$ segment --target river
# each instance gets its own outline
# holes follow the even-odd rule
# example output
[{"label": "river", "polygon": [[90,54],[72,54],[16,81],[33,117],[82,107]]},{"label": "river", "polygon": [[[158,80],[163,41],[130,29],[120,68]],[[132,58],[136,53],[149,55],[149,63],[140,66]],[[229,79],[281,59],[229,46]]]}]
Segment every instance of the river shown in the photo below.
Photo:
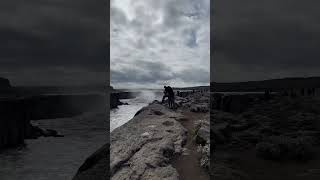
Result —
[{"label": "river", "polygon": [[134,117],[135,113],[143,107],[147,105],[155,100],[161,100],[163,95],[161,91],[159,90],[142,90],[144,91],[140,91],[136,97],[137,98],[129,99],[125,99],[119,100],[122,102],[130,104],[128,105],[122,105],[117,107],[119,108],[112,109],[110,112],[110,132],[111,132],[118,127],[124,124]]},{"label": "river", "polygon": [[0,154],[0,180],[71,180],[86,158],[106,143],[107,136],[106,127],[106,116],[102,113],[88,113],[72,118],[63,118],[42,120],[34,121],[33,124],[35,124],[42,128],[48,128],[56,130],[65,137],[41,137],[37,139],[26,140],[26,146],[22,148],[4,150]]}]

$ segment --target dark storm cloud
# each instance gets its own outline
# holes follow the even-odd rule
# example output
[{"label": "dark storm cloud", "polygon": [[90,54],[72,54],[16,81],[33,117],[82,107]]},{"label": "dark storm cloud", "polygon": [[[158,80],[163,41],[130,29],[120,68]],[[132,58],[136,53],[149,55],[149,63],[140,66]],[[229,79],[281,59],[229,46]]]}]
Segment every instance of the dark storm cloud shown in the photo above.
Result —
[{"label": "dark storm cloud", "polygon": [[274,0],[246,0],[242,1],[230,0],[224,1],[217,1],[214,5],[213,23],[214,51],[213,65],[211,78],[216,81],[238,81],[255,80],[273,78],[279,78],[289,76],[305,76],[320,75],[320,55],[319,51],[320,43],[320,14],[318,10],[320,3],[319,1],[305,1],[293,0],[289,1],[285,0],[278,1]]},{"label": "dark storm cloud", "polygon": [[[106,77],[102,76],[97,79],[88,79],[92,74],[101,73],[106,71],[108,58],[107,33],[107,5],[108,1],[96,0],[92,1],[86,0],[64,0],[46,1],[30,0],[28,1],[12,0],[10,1],[2,1],[0,4],[0,36],[1,40],[0,47],[1,51],[0,58],[0,76],[6,76],[16,83],[27,85],[37,85],[54,84],[58,82],[65,85],[71,83],[76,79],[78,83],[95,83],[104,81]],[[28,72],[29,78],[37,78],[32,80],[33,84],[27,84],[30,82],[23,72]],[[50,71],[58,80],[54,80],[46,71]],[[61,73],[61,68],[65,72],[70,73]],[[73,75],[72,72],[78,72]]]}]

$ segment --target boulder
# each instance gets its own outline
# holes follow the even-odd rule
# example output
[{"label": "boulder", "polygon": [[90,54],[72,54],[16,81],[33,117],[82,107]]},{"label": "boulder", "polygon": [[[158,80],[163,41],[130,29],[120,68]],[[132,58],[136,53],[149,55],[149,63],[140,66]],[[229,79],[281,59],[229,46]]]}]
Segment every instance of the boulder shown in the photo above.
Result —
[{"label": "boulder", "polygon": [[1,78],[0,76],[0,91],[2,89],[6,89],[11,87],[9,80],[5,78]]}]

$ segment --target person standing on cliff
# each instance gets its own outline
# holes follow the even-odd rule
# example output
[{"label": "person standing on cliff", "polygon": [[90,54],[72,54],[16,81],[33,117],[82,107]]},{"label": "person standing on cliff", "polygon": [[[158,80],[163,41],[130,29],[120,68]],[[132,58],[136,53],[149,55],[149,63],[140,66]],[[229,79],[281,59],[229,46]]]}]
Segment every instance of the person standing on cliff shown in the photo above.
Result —
[{"label": "person standing on cliff", "polygon": [[164,103],[165,98],[168,97],[169,100],[169,96],[168,87],[166,86],[164,86],[164,92],[162,93],[164,93],[161,103]]},{"label": "person standing on cliff", "polygon": [[174,100],[174,93],[173,89],[169,86],[167,87],[168,89],[168,94],[169,108],[174,108],[174,103],[175,105]]}]

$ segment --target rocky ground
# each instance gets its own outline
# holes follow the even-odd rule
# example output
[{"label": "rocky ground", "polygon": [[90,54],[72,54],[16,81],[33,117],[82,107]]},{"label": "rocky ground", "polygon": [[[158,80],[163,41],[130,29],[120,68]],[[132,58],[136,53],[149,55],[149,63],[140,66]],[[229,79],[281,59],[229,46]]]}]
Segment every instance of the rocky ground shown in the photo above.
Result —
[{"label": "rocky ground", "polygon": [[[147,180],[151,179],[155,180],[159,179],[176,180],[180,179],[187,180],[192,179],[209,180],[209,175],[210,155],[209,146],[210,140],[209,136],[210,132],[209,123],[209,93],[193,93],[183,98],[177,96],[176,101],[177,109],[169,109],[166,104],[162,104],[156,101],[138,111],[133,119],[127,123],[113,131],[110,136],[110,151],[108,151],[108,144],[93,155],[82,165],[74,179],[78,180],[91,179],[105,179],[107,173],[103,174],[102,172],[107,172],[107,156],[110,152],[110,176],[112,180],[123,180],[132,179]],[[95,172],[101,172],[97,175],[93,175]]]},{"label": "rocky ground", "polygon": [[320,178],[320,161],[319,157],[320,129],[320,98],[307,96],[299,97],[292,97],[277,95],[266,98],[260,95],[254,96],[242,96],[242,98],[231,97],[232,101],[229,102],[229,108],[224,108],[217,109],[214,100],[211,112],[211,146],[213,146],[212,166],[211,171],[215,180],[260,179],[306,179],[311,180]]},{"label": "rocky ground", "polygon": [[183,98],[177,97],[177,103],[178,107],[177,111],[181,113],[184,116],[178,120],[188,131],[187,136],[187,141],[185,146],[186,152],[181,156],[174,162],[174,166],[178,171],[180,175],[180,179],[187,180],[191,180],[195,179],[202,180],[206,180],[210,179],[210,138],[209,96],[209,92],[195,92],[197,93],[192,93],[187,96]]}]

